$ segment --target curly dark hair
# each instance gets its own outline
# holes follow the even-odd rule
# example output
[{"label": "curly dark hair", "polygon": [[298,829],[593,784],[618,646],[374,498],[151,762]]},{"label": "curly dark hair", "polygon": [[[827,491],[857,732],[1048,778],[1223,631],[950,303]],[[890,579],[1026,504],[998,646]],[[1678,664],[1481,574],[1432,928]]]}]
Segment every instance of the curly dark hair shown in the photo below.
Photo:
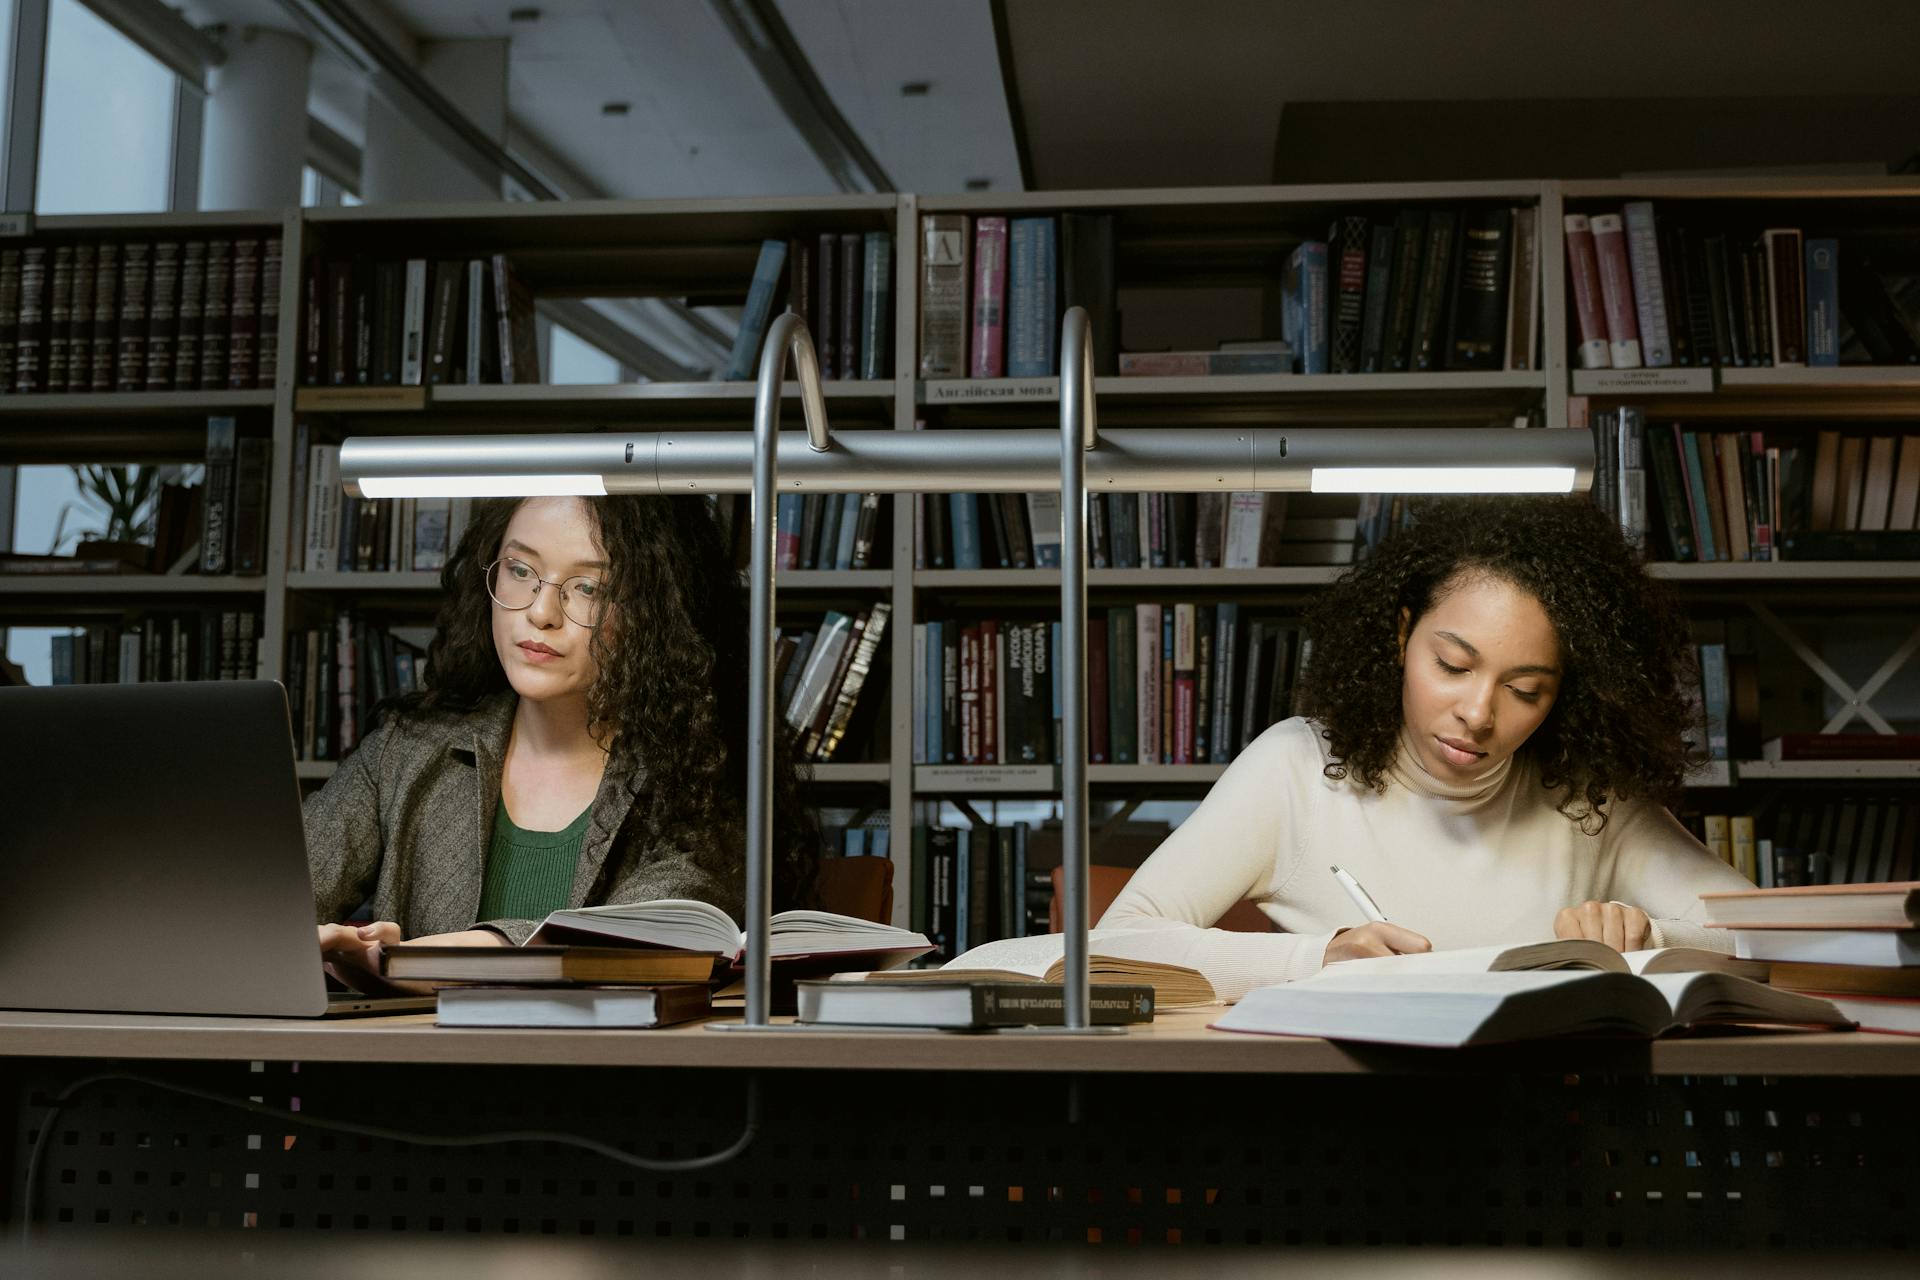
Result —
[{"label": "curly dark hair", "polygon": [[[710,505],[703,497],[582,497],[594,515],[595,535],[609,565],[603,580],[610,613],[621,625],[596,627],[589,645],[600,674],[588,694],[589,727],[617,767],[644,762],[653,799],[645,818],[650,830],[742,859],[745,827],[748,636],[747,611]],[[498,557],[508,524],[523,499],[476,500],[468,526],[440,575],[444,597],[428,652],[426,688],[384,702],[379,710],[405,718],[472,712],[486,697],[511,687],[495,648],[483,568]],[[774,910],[810,901],[820,842],[817,823],[799,796],[809,774],[788,728],[777,716],[773,796]]]},{"label": "curly dark hair", "polygon": [[1558,636],[1563,673],[1552,709],[1519,751],[1536,762],[1543,787],[1561,792],[1558,810],[1593,833],[1605,826],[1607,801],[1612,797],[1666,799],[1678,790],[1694,750],[1696,663],[1686,622],[1672,596],[1644,572],[1640,556],[1609,516],[1580,498],[1498,497],[1413,500],[1413,523],[1383,540],[1369,558],[1344,574],[1310,606],[1306,623],[1313,649],[1303,680],[1303,707],[1319,724],[1332,756],[1327,777],[1355,777],[1378,792],[1384,790],[1403,727],[1400,610],[1416,621],[1464,574],[1487,574],[1538,599]]}]

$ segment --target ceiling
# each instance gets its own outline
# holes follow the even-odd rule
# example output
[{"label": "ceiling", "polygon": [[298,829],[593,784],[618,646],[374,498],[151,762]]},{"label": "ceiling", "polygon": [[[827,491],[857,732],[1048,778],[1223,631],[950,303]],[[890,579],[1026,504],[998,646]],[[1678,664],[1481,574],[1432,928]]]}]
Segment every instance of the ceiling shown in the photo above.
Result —
[{"label": "ceiling", "polygon": [[[1259,183],[1278,180],[1413,176],[1422,159],[1465,176],[1531,127],[1531,145],[1515,149],[1510,176],[1534,176],[1612,131],[1614,150],[1593,147],[1588,170],[1569,160],[1549,172],[1619,171],[1618,154],[1660,151],[1659,165],[1681,164],[1699,98],[1719,98],[1712,149],[1746,130],[1740,164],[1766,162],[1771,131],[1793,122],[1792,160],[1897,160],[1920,150],[1920,23],[1911,0],[1618,0],[1602,7],[1516,0],[935,0],[776,0],[777,7],[828,96],[898,190],[1020,189],[1023,144],[1034,188]],[[604,193],[619,196],[782,195],[835,191],[833,178],[780,107],[710,0],[354,0],[403,39],[507,38],[510,115],[515,125]],[[321,59],[313,75],[317,114],[354,138],[365,90],[345,68]],[[194,17],[271,22],[276,0],[191,0]],[[1354,161],[1379,150],[1401,169],[1370,174]],[[1489,116],[1493,99],[1535,105]],[[1641,111],[1609,110],[1619,99],[1640,99]],[[628,103],[625,115],[603,114],[606,103]]]}]

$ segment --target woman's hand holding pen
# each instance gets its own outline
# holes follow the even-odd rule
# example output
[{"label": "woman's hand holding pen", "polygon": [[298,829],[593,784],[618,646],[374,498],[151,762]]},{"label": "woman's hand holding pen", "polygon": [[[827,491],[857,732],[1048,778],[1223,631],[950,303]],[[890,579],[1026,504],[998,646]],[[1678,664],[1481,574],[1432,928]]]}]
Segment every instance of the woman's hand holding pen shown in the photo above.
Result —
[{"label": "woman's hand holding pen", "polygon": [[1410,930],[1387,922],[1373,922],[1361,926],[1340,930],[1328,943],[1322,964],[1369,957],[1431,951],[1430,940]]},{"label": "woman's hand holding pen", "polygon": [[1621,952],[1643,949],[1650,944],[1650,918],[1641,908],[1620,902],[1590,900],[1579,905],[1563,908],[1556,914],[1554,925],[1556,938],[1586,938],[1600,941]]}]

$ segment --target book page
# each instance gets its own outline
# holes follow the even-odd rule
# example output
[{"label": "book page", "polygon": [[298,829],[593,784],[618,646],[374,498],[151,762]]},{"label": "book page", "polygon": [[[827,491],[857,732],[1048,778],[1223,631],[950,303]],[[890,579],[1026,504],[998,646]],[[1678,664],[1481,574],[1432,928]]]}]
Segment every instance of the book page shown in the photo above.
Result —
[{"label": "book page", "polygon": [[1619,953],[1602,943],[1587,939],[1562,939],[1517,945],[1497,945],[1355,959],[1328,965],[1325,972],[1458,974],[1563,969],[1623,971],[1624,965]]},{"label": "book page", "polygon": [[543,934],[548,925],[589,932],[602,931],[612,935],[648,941],[660,945],[681,946],[733,955],[743,946],[743,933],[727,914],[711,904],[695,900],[665,899],[638,903],[611,904],[558,911],[550,914],[529,941],[549,941]]},{"label": "book page", "polygon": [[1707,1022],[1752,1022],[1800,1025],[1844,1025],[1850,1021],[1826,999],[1774,988],[1727,973],[1654,973],[1641,979],[1659,991],[1673,1011],[1673,1022],[1683,1025]]},{"label": "book page", "polygon": [[1667,947],[1626,952],[1623,956],[1630,972],[1643,975],[1664,973],[1699,972],[1723,972],[1761,982],[1768,981],[1771,966],[1766,961],[1746,960],[1703,948],[1687,947]]},{"label": "book page", "polygon": [[[941,973],[985,969],[1008,971],[1040,978],[1064,962],[1065,934],[1047,934],[990,942],[971,949],[942,967]],[[1088,955],[1107,959],[1194,969],[1188,962],[1193,940],[1188,930],[1095,929],[1088,933]]]}]

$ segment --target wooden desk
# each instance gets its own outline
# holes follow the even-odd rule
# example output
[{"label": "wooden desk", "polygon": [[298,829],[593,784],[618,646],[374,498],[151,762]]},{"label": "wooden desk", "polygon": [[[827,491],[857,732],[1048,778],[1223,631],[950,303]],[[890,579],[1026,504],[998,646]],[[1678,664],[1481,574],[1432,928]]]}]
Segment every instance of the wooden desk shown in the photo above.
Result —
[{"label": "wooden desk", "polygon": [[693,1174],[641,1173],[571,1147],[530,1143],[458,1151],[341,1136],[120,1081],[89,1086],[60,1111],[33,1203],[51,1237],[101,1224],[350,1233],[422,1231],[740,1239],[1445,1245],[1911,1247],[1920,1038],[1834,1034],[1727,1036],[1655,1042],[1555,1041],[1464,1053],[1363,1047],[1207,1031],[1208,1013],[1171,1014],[1121,1037],[972,1036],[862,1032],[720,1033],[692,1026],[641,1033],[438,1029],[427,1016],[336,1021],[0,1012],[0,1090],[11,1149],[8,1219],[20,1219],[27,1149],[49,1099],[95,1071],[125,1071],[298,1111],[430,1134],[533,1129],[589,1135],[659,1159],[724,1149],[743,1129],[749,1080],[761,1100],[762,1129],[729,1164]]}]

